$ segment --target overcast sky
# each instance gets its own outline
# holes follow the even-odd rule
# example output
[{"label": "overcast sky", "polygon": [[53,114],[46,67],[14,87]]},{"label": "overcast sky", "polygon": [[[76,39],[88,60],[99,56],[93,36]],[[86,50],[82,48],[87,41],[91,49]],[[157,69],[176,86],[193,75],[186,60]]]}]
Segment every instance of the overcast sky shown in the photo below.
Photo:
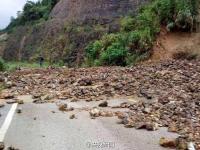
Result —
[{"label": "overcast sky", "polygon": [[[16,16],[17,11],[23,10],[22,9],[27,0],[0,0],[0,29],[3,29],[4,28],[9,24],[11,16],[17,17]],[[31,0],[34,1],[38,1],[36,0]]]}]

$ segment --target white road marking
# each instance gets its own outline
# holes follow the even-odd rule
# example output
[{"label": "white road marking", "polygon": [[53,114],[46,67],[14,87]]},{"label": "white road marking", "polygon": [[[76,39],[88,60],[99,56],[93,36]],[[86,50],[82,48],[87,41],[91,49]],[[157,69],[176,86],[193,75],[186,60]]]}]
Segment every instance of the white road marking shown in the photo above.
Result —
[{"label": "white road marking", "polygon": [[1,125],[0,134],[0,142],[3,142],[4,138],[9,127],[11,123],[13,117],[18,104],[16,103],[14,103],[8,113],[8,115],[7,115],[5,120],[2,126]]}]

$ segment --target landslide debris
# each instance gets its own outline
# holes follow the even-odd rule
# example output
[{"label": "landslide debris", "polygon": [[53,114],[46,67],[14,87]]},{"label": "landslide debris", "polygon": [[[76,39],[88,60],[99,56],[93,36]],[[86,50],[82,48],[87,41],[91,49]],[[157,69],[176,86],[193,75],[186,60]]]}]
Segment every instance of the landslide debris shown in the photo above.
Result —
[{"label": "landslide debris", "polygon": [[[12,82],[13,86],[6,90],[7,95],[12,94],[12,96],[6,96],[8,99],[19,95],[31,94],[36,98],[47,95],[48,100],[40,99],[41,102],[51,102],[59,100],[67,100],[75,102],[78,101],[88,101],[86,102],[103,100],[109,101],[109,98],[120,97],[138,97],[140,100],[135,104],[123,103],[120,106],[112,107],[113,111],[116,107],[123,108],[127,108],[129,112],[115,112],[115,113],[97,108],[88,109],[91,118],[95,118],[101,116],[118,116],[120,123],[124,124],[125,127],[150,130],[156,130],[160,127],[167,127],[169,132],[176,132],[184,139],[184,143],[194,142],[196,149],[200,149],[200,60],[194,60],[190,61],[186,60],[169,60],[171,61],[162,62],[157,64],[143,65],[132,67],[107,67],[71,69],[58,68],[48,69],[22,70],[11,73],[8,77],[8,81]],[[68,107],[60,106],[61,111],[66,111]],[[107,106],[105,102],[102,106]],[[2,95],[6,93],[3,92]]]}]

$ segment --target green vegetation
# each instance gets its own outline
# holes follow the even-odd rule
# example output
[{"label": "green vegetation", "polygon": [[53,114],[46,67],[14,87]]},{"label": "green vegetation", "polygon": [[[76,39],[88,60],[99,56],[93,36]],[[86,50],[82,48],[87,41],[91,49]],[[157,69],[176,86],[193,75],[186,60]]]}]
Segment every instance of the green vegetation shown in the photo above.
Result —
[{"label": "green vegetation", "polygon": [[41,22],[48,19],[49,17],[49,15],[52,9],[59,0],[43,0],[36,2],[28,1],[25,5],[22,12],[18,12],[17,17],[18,18],[11,18],[11,22],[5,30],[6,31],[12,31],[15,27],[28,24],[40,23]]},{"label": "green vegetation", "polygon": [[[5,62],[1,57],[0,60],[0,71],[13,71],[20,67],[21,68],[41,68],[39,63],[35,62],[24,62],[26,61],[22,62],[15,61],[11,62]],[[59,67],[63,66],[63,63],[51,64],[47,62],[43,62],[45,63],[43,64],[42,68],[46,68],[50,66],[55,67]]]},{"label": "green vegetation", "polygon": [[[30,68],[28,69],[33,68],[41,68],[39,64],[40,63],[34,62],[27,62],[23,61],[25,62],[6,62],[5,64],[6,66],[6,70],[9,71],[13,71],[20,67],[23,68]],[[42,68],[46,68],[50,66],[55,67],[60,67],[64,65],[60,64],[51,64],[47,62],[43,62],[45,63],[43,64]]]},{"label": "green vegetation", "polygon": [[132,16],[128,16],[121,19],[121,32],[112,34],[114,33],[104,35],[101,39],[91,43],[86,47],[86,64],[90,66],[97,65],[119,65],[123,66],[136,63],[137,62],[148,57],[151,53],[151,50],[157,34],[159,33],[161,24],[165,25],[168,30],[171,31],[175,30],[192,31],[197,8],[198,6],[197,0],[152,0],[151,3],[141,8],[138,15],[134,17]]},{"label": "green vegetation", "polygon": [[6,68],[6,66],[4,61],[1,57],[0,60],[0,71],[4,71]]}]

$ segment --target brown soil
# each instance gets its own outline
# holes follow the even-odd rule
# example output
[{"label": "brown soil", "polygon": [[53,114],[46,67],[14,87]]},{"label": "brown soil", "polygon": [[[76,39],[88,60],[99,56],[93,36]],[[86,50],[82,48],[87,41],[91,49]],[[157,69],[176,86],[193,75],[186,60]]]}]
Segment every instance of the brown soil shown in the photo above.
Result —
[{"label": "brown soil", "polygon": [[177,32],[167,32],[165,28],[163,28],[162,27],[161,32],[158,36],[157,40],[154,45],[153,49],[153,53],[151,57],[147,62],[158,62],[162,60],[167,60],[172,58],[173,54],[178,52],[181,51],[188,51],[192,53],[200,55],[200,33],[195,33]]}]

